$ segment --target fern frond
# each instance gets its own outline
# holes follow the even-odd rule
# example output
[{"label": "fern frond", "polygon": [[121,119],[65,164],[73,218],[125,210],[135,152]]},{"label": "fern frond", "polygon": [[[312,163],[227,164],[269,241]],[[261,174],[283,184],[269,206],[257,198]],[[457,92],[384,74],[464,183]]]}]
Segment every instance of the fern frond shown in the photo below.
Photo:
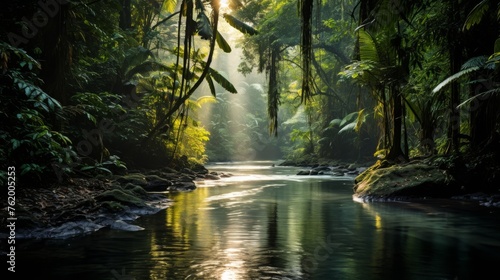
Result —
[{"label": "fern frond", "polygon": [[432,91],[434,93],[438,92],[439,91],[444,87],[454,81],[466,75],[479,70],[483,67],[481,67],[475,66],[477,67],[473,67],[462,70],[447,78],[442,82],[435,87]]},{"label": "fern frond", "polygon": [[461,67],[461,70],[464,70],[475,67],[484,67],[487,61],[487,57],[485,56],[477,56],[479,57],[474,57],[465,62]]},{"label": "fern frond", "polygon": [[378,51],[375,40],[369,33],[361,29],[358,32],[360,48],[359,53],[360,51],[360,56],[361,60],[377,62],[378,63],[380,62],[380,58],[378,52]]}]

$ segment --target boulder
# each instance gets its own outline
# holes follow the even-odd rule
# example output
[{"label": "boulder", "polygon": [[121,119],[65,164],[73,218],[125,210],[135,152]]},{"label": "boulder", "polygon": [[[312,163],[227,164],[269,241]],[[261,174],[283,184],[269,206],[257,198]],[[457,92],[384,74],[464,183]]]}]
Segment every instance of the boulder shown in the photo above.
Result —
[{"label": "boulder", "polygon": [[118,202],[124,205],[131,206],[140,207],[144,207],[146,206],[143,200],[134,195],[129,191],[125,191],[118,189],[113,189],[104,192],[95,197],[96,201],[113,201]]},{"label": "boulder", "polygon": [[301,170],[295,175],[310,175],[310,170]]},{"label": "boulder", "polygon": [[365,200],[378,199],[389,199],[399,197],[405,198],[414,197],[435,197],[439,198],[450,197],[459,191],[452,177],[445,171],[437,168],[437,167],[422,163],[411,163],[413,164],[387,166],[383,164],[377,164],[366,170],[360,174],[355,178],[355,185],[353,188],[355,197]]}]

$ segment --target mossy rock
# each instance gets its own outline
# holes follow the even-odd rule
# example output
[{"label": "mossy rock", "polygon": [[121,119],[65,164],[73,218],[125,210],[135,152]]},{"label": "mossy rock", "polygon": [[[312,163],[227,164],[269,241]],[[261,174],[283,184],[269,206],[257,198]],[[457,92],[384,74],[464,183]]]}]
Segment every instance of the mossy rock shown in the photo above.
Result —
[{"label": "mossy rock", "polygon": [[114,201],[129,206],[142,207],[146,206],[143,200],[136,196],[131,193],[133,192],[117,189],[113,189],[104,192],[97,196],[96,199],[98,201]]},{"label": "mossy rock", "polygon": [[361,198],[380,198],[403,197],[449,197],[458,193],[458,189],[452,177],[445,171],[423,163],[416,163],[404,165],[396,165],[388,166],[381,162],[366,170],[356,177],[355,182],[354,191],[355,195]]},{"label": "mossy rock", "polygon": [[116,180],[116,181],[122,184],[132,183],[132,184],[141,186],[145,186],[147,185],[147,181],[145,175],[141,173],[132,173],[127,175],[119,176]]},{"label": "mossy rock", "polygon": [[111,212],[115,213],[122,212],[126,211],[128,207],[125,206],[118,202],[114,201],[104,201],[100,204],[101,208],[102,208]]},{"label": "mossy rock", "polygon": [[136,185],[135,185],[131,183],[126,184],[123,188],[126,192],[130,192],[134,195],[139,197],[144,198],[148,197],[148,193],[143,187]]}]

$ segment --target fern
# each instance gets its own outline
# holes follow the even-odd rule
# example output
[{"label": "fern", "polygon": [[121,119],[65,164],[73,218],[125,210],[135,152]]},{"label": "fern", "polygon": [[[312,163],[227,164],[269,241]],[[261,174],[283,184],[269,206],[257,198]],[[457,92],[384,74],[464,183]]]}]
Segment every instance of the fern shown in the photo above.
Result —
[{"label": "fern", "polygon": [[435,93],[439,91],[444,87],[454,81],[466,75],[479,70],[483,67],[476,66],[474,67],[473,67],[462,70],[447,78],[442,82],[435,87],[432,91],[434,93]]},{"label": "fern", "polygon": [[470,59],[464,63],[461,67],[461,70],[465,70],[471,68],[478,67],[482,67],[486,64],[487,60],[487,57],[485,56],[479,56]]}]

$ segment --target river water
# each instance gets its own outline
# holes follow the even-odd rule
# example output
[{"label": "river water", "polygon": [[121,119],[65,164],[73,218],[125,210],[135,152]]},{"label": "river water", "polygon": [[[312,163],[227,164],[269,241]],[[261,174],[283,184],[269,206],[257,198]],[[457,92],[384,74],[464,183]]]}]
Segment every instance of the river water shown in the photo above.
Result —
[{"label": "river water", "polygon": [[371,203],[356,203],[352,197],[353,177],[309,176],[296,176],[297,167],[271,167],[272,162],[248,162],[240,163],[207,165],[208,170],[230,172],[234,176],[220,180],[197,182],[198,188],[191,192],[170,195],[174,205],[154,215],[142,217],[133,222],[146,230],[135,232],[127,232],[105,229],[89,236],[60,240],[28,242],[17,250],[16,268],[18,272],[37,275],[39,279],[217,279],[222,280],[239,279],[479,279],[489,271],[498,276],[500,261],[500,214],[498,210],[464,205],[446,201]]}]

